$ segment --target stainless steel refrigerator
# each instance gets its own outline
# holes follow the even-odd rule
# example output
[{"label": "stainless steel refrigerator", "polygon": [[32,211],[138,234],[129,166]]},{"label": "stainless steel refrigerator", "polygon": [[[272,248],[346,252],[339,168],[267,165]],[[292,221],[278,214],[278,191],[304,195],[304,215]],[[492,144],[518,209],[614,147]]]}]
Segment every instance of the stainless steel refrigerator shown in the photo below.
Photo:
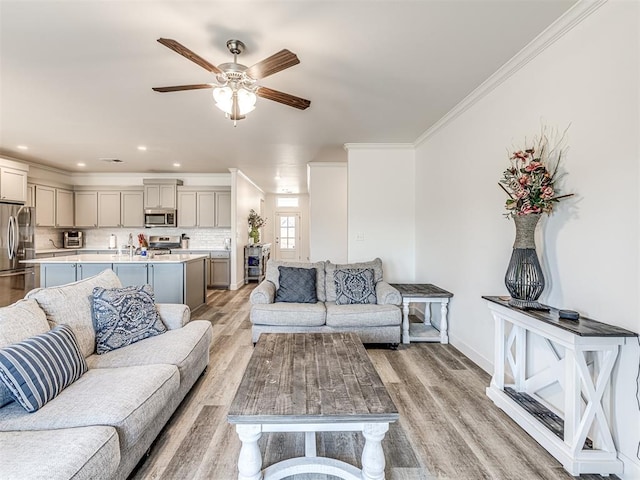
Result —
[{"label": "stainless steel refrigerator", "polygon": [[34,224],[34,209],[20,205],[0,203],[0,306],[6,306],[24,297],[27,292],[35,287],[36,278],[34,265],[23,264],[19,261],[34,258],[35,251]]}]

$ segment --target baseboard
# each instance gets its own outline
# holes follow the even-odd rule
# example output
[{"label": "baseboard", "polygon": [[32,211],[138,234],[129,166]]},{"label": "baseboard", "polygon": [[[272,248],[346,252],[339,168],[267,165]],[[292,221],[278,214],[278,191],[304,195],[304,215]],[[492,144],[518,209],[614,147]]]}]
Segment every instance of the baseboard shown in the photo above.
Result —
[{"label": "baseboard", "polygon": [[243,286],[244,286],[244,280],[241,281],[234,284],[230,284],[229,289],[230,290],[237,290]]},{"label": "baseboard", "polygon": [[478,352],[467,344],[458,338],[449,331],[449,343],[456,348],[491,376],[493,373],[493,363],[489,360],[484,357]]},{"label": "baseboard", "polygon": [[632,458],[625,455],[621,453],[618,453],[618,457],[624,464],[624,473],[618,476],[623,480],[635,480],[640,479],[640,459],[636,458]]}]

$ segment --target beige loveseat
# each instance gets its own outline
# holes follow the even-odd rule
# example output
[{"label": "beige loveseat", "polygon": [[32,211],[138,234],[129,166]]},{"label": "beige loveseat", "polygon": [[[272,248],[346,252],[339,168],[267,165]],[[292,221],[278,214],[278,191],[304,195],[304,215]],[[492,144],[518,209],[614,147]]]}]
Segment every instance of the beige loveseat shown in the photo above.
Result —
[{"label": "beige loveseat", "polygon": [[[310,263],[278,261],[271,259],[267,262],[265,279],[250,294],[250,319],[252,323],[252,341],[257,342],[261,333],[356,332],[363,343],[386,343],[396,348],[401,340],[401,330],[402,314],[401,310],[402,298],[399,292],[383,280],[382,261],[378,258],[372,261],[337,265],[329,261]],[[375,303],[349,304],[337,305],[336,300],[336,290],[335,275],[338,270],[353,269],[358,270],[369,269],[373,270],[375,286]],[[316,268],[316,303],[279,302],[275,301],[280,284],[280,272],[279,267]]]},{"label": "beige loveseat", "polygon": [[80,350],[86,360],[88,371],[35,412],[28,414],[16,400],[0,407],[0,478],[13,480],[56,479],[125,479],[143,456],[167,421],[208,364],[212,329],[209,321],[190,321],[190,310],[186,305],[156,304],[160,318],[168,330],[164,333],[100,355],[95,354],[95,333],[93,328],[90,296],[94,287],[112,288],[122,286],[114,271],[106,270],[96,276],[68,285],[33,290],[22,300],[0,310],[0,348],[44,332],[56,325],[65,324],[73,329]]}]

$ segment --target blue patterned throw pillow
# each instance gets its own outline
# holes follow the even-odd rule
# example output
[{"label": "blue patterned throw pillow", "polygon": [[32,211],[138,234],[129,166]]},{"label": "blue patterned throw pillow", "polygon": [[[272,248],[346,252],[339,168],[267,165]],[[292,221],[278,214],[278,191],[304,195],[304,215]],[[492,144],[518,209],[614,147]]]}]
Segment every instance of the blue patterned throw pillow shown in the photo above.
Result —
[{"label": "blue patterned throw pillow", "polygon": [[376,304],[377,300],[375,290],[375,281],[373,269],[339,269],[334,272],[334,280],[336,288],[336,305],[361,304]]},{"label": "blue patterned throw pillow", "polygon": [[71,328],[63,324],[55,327],[48,332],[31,337],[0,349],[0,379],[23,408],[29,412],[35,412],[49,401],[56,397],[61,391],[79,378],[87,371],[87,364],[79,349],[76,339]]},{"label": "blue patterned throw pillow", "polygon": [[149,285],[107,289],[100,287],[94,288],[92,298],[92,308],[94,327],[96,334],[96,354],[102,354],[135,343],[146,338],[162,334],[167,331],[156,309],[153,288]]},{"label": "blue patterned throw pillow", "polygon": [[279,266],[279,287],[276,292],[275,302],[300,303],[317,303],[316,276],[317,273],[316,268],[303,268]]}]

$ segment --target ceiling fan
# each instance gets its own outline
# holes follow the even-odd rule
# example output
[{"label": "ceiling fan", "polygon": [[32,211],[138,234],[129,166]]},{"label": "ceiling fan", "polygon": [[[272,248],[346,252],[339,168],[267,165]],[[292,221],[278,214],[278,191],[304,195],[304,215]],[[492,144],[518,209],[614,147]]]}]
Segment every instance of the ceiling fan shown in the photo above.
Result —
[{"label": "ceiling fan", "polygon": [[234,57],[233,63],[224,63],[217,66],[212,64],[176,41],[171,39],[159,38],[158,42],[195,63],[215,75],[215,83],[211,83],[153,88],[155,92],[172,92],[186,90],[213,88],[213,96],[217,107],[224,111],[227,117],[234,121],[234,127],[237,121],[245,118],[246,114],[254,109],[257,96],[303,110],[310,106],[310,101],[296,96],[258,85],[257,81],[300,63],[298,57],[288,50],[284,49],[250,67],[237,63],[237,56],[244,51],[245,45],[241,41],[232,39],[227,42],[227,47]]}]

